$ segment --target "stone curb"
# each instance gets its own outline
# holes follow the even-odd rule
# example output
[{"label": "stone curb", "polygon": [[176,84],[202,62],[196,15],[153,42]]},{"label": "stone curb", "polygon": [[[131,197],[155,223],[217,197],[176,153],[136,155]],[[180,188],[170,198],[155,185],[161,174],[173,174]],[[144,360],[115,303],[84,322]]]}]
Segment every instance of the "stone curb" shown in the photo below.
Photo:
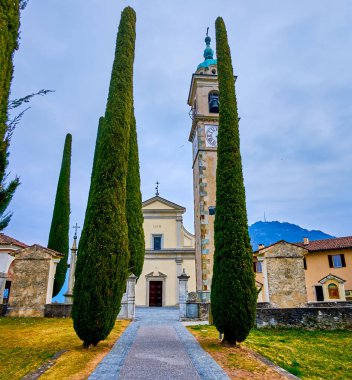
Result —
[{"label": "stone curb", "polygon": [[281,367],[277,365],[265,357],[254,351],[250,349],[246,348],[251,354],[266,365],[271,368],[275,371],[286,377],[287,379],[294,380],[301,380],[301,378],[297,377]]},{"label": "stone curb", "polygon": [[67,350],[63,350],[54,354],[52,358],[51,358],[45,363],[36,370],[28,374],[21,378],[21,380],[36,380],[52,367],[55,365],[56,361],[60,356],[66,352],[67,352]]},{"label": "stone curb", "polygon": [[216,362],[200,345],[196,339],[181,323],[176,323],[174,327],[184,347],[199,375],[202,380],[228,380],[229,378],[225,371],[219,366]]},{"label": "stone curb", "polygon": [[90,380],[108,380],[117,379],[124,364],[126,358],[129,353],[133,343],[137,335],[138,330],[140,325],[136,322],[131,322],[124,332],[117,341],[109,353],[107,354],[88,378]]}]

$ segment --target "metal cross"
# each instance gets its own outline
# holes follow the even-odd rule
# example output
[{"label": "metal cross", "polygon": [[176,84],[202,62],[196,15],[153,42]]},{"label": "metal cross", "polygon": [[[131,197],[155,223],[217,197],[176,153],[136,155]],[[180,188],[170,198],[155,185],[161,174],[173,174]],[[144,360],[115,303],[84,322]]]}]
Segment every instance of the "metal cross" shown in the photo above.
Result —
[{"label": "metal cross", "polygon": [[208,36],[209,28],[210,27],[207,27],[207,31],[206,36]]},{"label": "metal cross", "polygon": [[76,221],[76,225],[71,228],[75,229],[74,239],[77,239],[77,230],[82,227],[78,226],[77,222]]},{"label": "metal cross", "polygon": [[155,189],[156,191],[156,196],[159,196],[159,184],[160,184],[157,180]]}]

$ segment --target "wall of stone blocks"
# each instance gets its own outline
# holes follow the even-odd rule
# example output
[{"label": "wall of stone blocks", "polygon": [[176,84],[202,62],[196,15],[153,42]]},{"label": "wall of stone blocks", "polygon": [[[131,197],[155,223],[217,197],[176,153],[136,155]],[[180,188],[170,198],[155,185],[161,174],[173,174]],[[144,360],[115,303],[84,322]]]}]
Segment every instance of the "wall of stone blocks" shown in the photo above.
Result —
[{"label": "wall of stone blocks", "polygon": [[278,327],[317,328],[334,330],[335,329],[352,329],[352,307],[317,307],[295,308],[267,308],[257,309],[256,324],[257,328],[270,327]]},{"label": "wall of stone blocks", "polygon": [[48,283],[50,260],[43,259],[45,260],[14,260],[14,279],[11,291],[8,311],[8,315],[12,317],[44,317],[44,306],[46,303]]},{"label": "wall of stone blocks", "polygon": [[267,249],[264,255],[264,275],[267,279],[267,285],[269,296],[269,300],[273,307],[282,308],[301,307],[305,306],[307,299],[307,294],[305,282],[305,275],[304,270],[302,248],[291,245],[284,242],[281,242]]},{"label": "wall of stone blocks", "polygon": [[47,304],[45,305],[45,309],[44,316],[48,318],[67,318],[71,317],[72,309],[72,304],[65,304],[59,303],[57,304]]}]

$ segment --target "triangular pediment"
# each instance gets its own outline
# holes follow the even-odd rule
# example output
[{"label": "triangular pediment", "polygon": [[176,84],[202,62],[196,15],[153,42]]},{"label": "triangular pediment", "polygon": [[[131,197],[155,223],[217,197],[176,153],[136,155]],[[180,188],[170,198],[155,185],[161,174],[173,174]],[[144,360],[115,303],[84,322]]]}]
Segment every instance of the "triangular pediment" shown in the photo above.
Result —
[{"label": "triangular pediment", "polygon": [[344,283],[347,281],[343,279],[330,273],[330,274],[326,276],[320,280],[318,282],[322,284],[323,284],[330,280],[333,280],[339,283]]},{"label": "triangular pediment", "polygon": [[166,210],[180,212],[185,212],[186,210],[184,207],[170,201],[159,196],[154,197],[147,200],[142,203],[142,209],[143,211],[154,210]]},{"label": "triangular pediment", "polygon": [[161,278],[159,277],[165,278],[168,276],[159,271],[155,271],[157,272],[151,272],[144,276],[148,278],[153,277],[154,277]]}]

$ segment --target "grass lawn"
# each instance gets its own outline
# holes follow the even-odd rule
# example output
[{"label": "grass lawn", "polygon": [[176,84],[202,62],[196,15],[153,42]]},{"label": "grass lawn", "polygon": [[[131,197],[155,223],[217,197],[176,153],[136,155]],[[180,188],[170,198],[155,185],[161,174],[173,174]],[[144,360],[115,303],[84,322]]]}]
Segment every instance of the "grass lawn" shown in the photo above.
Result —
[{"label": "grass lawn", "polygon": [[256,329],[252,330],[247,340],[235,348],[226,348],[219,345],[218,333],[214,326],[193,326],[188,329],[196,336],[200,343],[227,371],[231,378],[256,379],[275,379],[266,371],[265,366],[256,368],[255,359],[249,352],[248,348],[264,356],[281,367],[303,379],[326,379],[341,380],[352,379],[352,331],[310,331],[295,329]]},{"label": "grass lawn", "polygon": [[128,325],[129,321],[117,321],[114,328],[107,339],[99,343],[97,347],[86,349],[82,349],[82,343],[76,334],[73,328],[72,319],[40,318],[0,318],[0,379],[4,380],[7,379],[11,380],[20,379],[25,375],[35,370],[46,362],[56,353],[63,350],[67,351],[58,358],[55,365],[42,375],[40,379],[85,379],[111,348],[114,343]]}]

